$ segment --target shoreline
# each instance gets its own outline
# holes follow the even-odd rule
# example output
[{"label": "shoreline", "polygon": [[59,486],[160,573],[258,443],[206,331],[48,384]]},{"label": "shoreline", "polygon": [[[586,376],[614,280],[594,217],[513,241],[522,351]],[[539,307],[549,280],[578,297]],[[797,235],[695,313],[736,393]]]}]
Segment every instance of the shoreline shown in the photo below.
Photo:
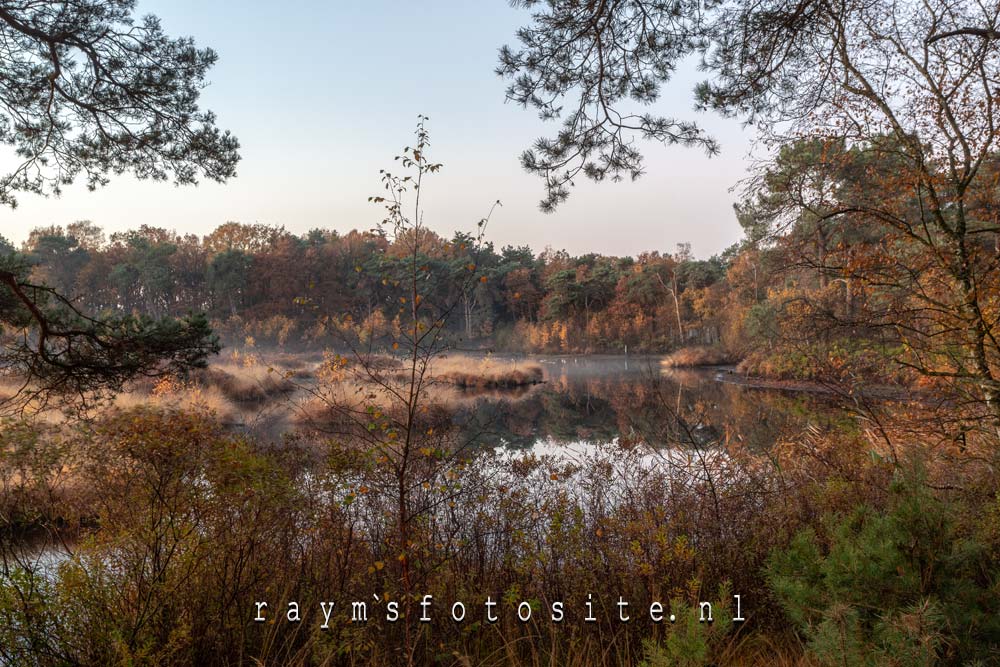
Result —
[{"label": "shoreline", "polygon": [[718,371],[714,379],[719,382],[753,389],[776,390],[801,393],[821,394],[845,397],[860,396],[876,399],[902,402],[906,401],[927,402],[929,398],[926,393],[913,389],[896,385],[882,385],[874,384],[855,392],[843,390],[835,386],[814,380],[772,379],[760,376],[747,376],[736,372],[736,366],[700,367],[706,370],[710,368]]}]

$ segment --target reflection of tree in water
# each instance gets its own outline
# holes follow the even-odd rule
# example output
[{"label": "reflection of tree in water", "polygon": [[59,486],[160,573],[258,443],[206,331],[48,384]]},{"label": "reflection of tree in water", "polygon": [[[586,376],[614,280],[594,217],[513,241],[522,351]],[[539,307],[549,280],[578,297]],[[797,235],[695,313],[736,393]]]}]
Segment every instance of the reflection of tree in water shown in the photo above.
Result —
[{"label": "reflection of tree in water", "polygon": [[829,398],[814,395],[754,389],[717,381],[711,373],[699,372],[660,376],[638,373],[585,374],[581,376],[561,375],[521,397],[499,400],[486,397],[464,407],[455,415],[455,424],[463,433],[473,434],[482,445],[529,449],[537,441],[605,443],[618,439],[624,443],[641,442],[660,447],[687,443],[701,447],[738,442],[755,450],[766,449],[781,437],[793,437],[808,425],[824,430],[840,430],[850,425],[843,412],[834,408]]},{"label": "reflection of tree in water", "polygon": [[466,433],[481,432],[479,439],[486,446],[506,446],[512,448],[530,448],[536,441],[549,439],[564,443],[581,441],[594,442],[608,442],[619,436],[619,415],[607,398],[576,386],[568,386],[561,392],[558,387],[540,388],[522,399],[496,401],[484,399],[460,411],[454,421]]}]

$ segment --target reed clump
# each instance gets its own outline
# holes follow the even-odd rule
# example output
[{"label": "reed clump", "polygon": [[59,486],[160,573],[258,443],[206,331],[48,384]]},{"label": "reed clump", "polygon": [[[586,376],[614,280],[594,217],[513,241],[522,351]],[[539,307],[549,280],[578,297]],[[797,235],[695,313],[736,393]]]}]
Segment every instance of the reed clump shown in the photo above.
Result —
[{"label": "reed clump", "polygon": [[697,346],[693,347],[685,347],[675,351],[665,357],[661,362],[661,366],[666,369],[677,368],[730,365],[740,361],[739,356],[719,346]]},{"label": "reed clump", "polygon": [[539,364],[513,361],[500,361],[488,358],[477,362],[473,360],[458,358],[446,358],[434,362],[431,370],[435,380],[453,385],[464,390],[486,390],[511,389],[540,384],[544,381],[543,370]]},{"label": "reed clump", "polygon": [[262,403],[277,397],[292,393],[295,389],[295,383],[290,379],[296,372],[274,367],[261,365],[245,366],[230,364],[217,364],[208,368],[198,374],[196,380],[204,386],[217,389],[229,400],[238,403]]}]

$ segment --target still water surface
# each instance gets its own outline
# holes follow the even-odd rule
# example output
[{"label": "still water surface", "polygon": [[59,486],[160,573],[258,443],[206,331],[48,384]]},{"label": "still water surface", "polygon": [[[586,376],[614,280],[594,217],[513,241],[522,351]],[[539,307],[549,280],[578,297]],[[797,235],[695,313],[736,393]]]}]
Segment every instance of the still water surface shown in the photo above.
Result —
[{"label": "still water surface", "polygon": [[487,397],[476,401],[455,416],[456,425],[483,446],[549,452],[615,442],[640,443],[653,447],[718,446],[737,441],[756,450],[764,450],[780,439],[794,437],[808,428],[823,431],[852,427],[853,419],[826,394],[755,388],[740,384],[733,368],[661,371],[657,358],[593,357],[534,357],[523,360],[541,364],[546,382],[502,401]]}]

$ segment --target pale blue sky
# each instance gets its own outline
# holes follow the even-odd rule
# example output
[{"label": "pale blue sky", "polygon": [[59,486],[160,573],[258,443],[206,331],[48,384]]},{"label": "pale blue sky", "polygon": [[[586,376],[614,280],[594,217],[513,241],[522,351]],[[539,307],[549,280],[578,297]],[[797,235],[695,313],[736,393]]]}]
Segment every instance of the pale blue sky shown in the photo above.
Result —
[{"label": "pale blue sky", "polygon": [[692,66],[678,76],[654,111],[698,120],[722,141],[723,155],[709,159],[700,150],[644,144],[648,173],[636,183],[579,183],[569,201],[553,215],[537,211],[541,181],[521,170],[517,155],[539,135],[552,135],[555,126],[504,100],[505,82],[493,74],[498,46],[514,42],[514,32],[527,18],[502,0],[455,0],[339,2],[213,2],[209,0],[140,0],[139,12],[159,15],[169,35],[193,35],[199,45],[214,47],[220,56],[202,103],[217,112],[221,126],[233,130],[243,145],[238,177],[225,185],[204,183],[195,188],[121,178],[93,194],[76,184],[55,200],[24,194],[16,211],[3,210],[0,233],[19,243],[34,226],[91,219],[109,232],[147,224],[203,235],[226,220],[280,224],[298,234],[316,226],[342,230],[371,228],[381,216],[366,198],[379,189],[378,169],[392,166],[392,157],[410,141],[418,112],[431,117],[432,158],[445,166],[427,185],[426,224],[446,236],[458,229],[471,230],[497,198],[504,204],[494,215],[488,235],[497,245],[529,243],[537,252],[548,246],[576,253],[634,254],[647,250],[672,251],[678,242],[691,242],[698,257],[716,253],[740,238],[729,190],[744,174],[751,135],[736,122],[693,113],[691,90],[699,75]]}]

